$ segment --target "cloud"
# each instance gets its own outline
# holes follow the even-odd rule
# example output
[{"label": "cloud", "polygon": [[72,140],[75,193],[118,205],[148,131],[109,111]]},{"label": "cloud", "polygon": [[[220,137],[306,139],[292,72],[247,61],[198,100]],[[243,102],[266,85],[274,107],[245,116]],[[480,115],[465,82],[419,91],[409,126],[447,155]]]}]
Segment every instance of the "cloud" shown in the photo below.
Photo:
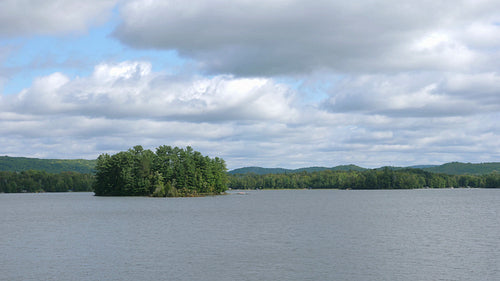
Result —
[{"label": "cloud", "polygon": [[205,121],[209,122],[243,120],[291,119],[295,111],[292,105],[294,98],[294,92],[286,86],[264,78],[234,78],[230,76],[217,76],[210,78],[196,76],[192,77],[182,77],[153,72],[150,62],[141,62],[127,61],[122,63],[97,65],[90,76],[71,79],[62,73],[56,73],[35,79],[32,86],[15,95],[5,97],[6,108],[16,112],[25,112],[37,115],[73,114],[111,118],[141,118],[198,122]]},{"label": "cloud", "polygon": [[[6,43],[0,50],[0,87],[10,88],[0,96],[0,141],[2,153],[13,156],[64,158],[94,158],[102,152],[114,153],[140,144],[149,149],[162,145],[191,146],[205,154],[223,157],[231,168],[251,165],[294,168],[317,165],[328,166],[352,163],[367,167],[390,165],[437,164],[449,161],[481,162],[498,161],[500,69],[500,4],[496,1],[423,1],[415,2],[388,0],[362,1],[306,1],[292,0],[262,1],[195,0],[187,2],[170,0],[48,1],[7,1],[0,2],[0,35]],[[112,20],[101,26],[114,8],[119,12]],[[104,37],[117,22],[111,38]],[[31,49],[35,42],[47,45]],[[68,65],[83,58],[89,60]]]},{"label": "cloud", "polygon": [[182,146],[191,145],[211,155],[229,151],[230,143],[238,143],[246,147],[245,138],[259,141],[265,134],[276,135],[275,128],[287,126],[279,125],[293,120],[298,113],[295,103],[295,91],[270,79],[258,78],[236,78],[226,75],[210,77],[173,75],[153,71],[150,63],[142,61],[125,61],[120,63],[104,63],[97,65],[89,76],[71,78],[66,74],[58,72],[36,78],[30,87],[17,94],[0,96],[0,143],[5,143],[3,152],[16,157],[21,150],[24,156],[67,158],[83,157],[94,158],[101,153],[107,152],[114,153],[138,144],[151,148],[164,144]]},{"label": "cloud", "polygon": [[84,32],[88,27],[97,23],[103,22],[119,0],[90,0],[86,1],[32,0],[4,0],[0,2],[0,36],[14,37],[41,34],[56,34],[74,32]]},{"label": "cloud", "polygon": [[424,118],[454,116],[463,116],[496,112],[500,111],[500,100],[497,93],[500,89],[497,73],[466,74],[462,73],[451,73],[447,74],[431,73],[425,73],[418,75],[403,73],[395,75],[367,75],[355,76],[345,79],[330,90],[330,97],[323,102],[323,108],[333,112],[356,112],[368,115],[376,114],[394,117],[420,117]]},{"label": "cloud", "polygon": [[443,86],[451,95],[462,97],[467,97],[481,103],[483,106],[488,107],[493,111],[500,111],[500,95],[498,94],[500,91],[500,75],[496,72],[485,72],[487,73],[463,74],[461,73],[452,75],[448,74]]},{"label": "cloud", "polygon": [[[461,68],[465,69],[484,59],[476,48],[497,43],[500,4],[495,1],[423,1],[417,2],[385,1],[301,1],[297,0],[267,1],[233,1],[219,0],[215,1],[197,0],[188,2],[151,0],[153,1],[129,1],[121,8],[122,22],[113,34],[124,43],[137,48],[177,50],[179,54],[197,61],[204,70],[213,73],[226,73],[255,76],[306,73],[324,70],[342,72],[404,71],[417,69],[442,70]],[[474,43],[477,38],[481,38],[480,43]]]},{"label": "cloud", "polygon": [[446,73],[435,76],[425,73],[416,76],[410,74],[346,76],[338,79],[327,90],[329,97],[319,101],[307,101],[307,96],[271,78],[240,78],[224,75],[205,77],[193,75],[175,75],[154,71],[151,63],[144,61],[126,61],[118,63],[103,63],[96,65],[92,73],[83,77],[74,77],[58,72],[36,78],[30,87],[17,94],[0,96],[0,141],[3,145],[3,153],[14,156],[65,158],[94,158],[102,152],[114,153],[139,144],[152,149],[163,144],[182,146],[190,145],[208,155],[224,157],[230,168],[253,165],[294,168],[317,165],[330,166],[353,163],[367,167],[390,165],[437,164],[448,161],[494,161],[499,155],[497,144],[499,127],[498,77],[497,73],[467,74]]}]

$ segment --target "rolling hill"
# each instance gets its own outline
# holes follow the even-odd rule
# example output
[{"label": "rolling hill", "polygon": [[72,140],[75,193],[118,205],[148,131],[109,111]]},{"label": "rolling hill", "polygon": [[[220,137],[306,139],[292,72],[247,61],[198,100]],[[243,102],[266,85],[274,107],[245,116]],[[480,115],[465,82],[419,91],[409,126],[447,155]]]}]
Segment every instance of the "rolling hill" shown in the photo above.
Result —
[{"label": "rolling hill", "polygon": [[72,171],[72,172],[87,173],[94,173],[95,171],[96,160],[92,160],[76,159],[72,160],[56,159],[44,159],[32,158],[18,157],[0,156],[0,171],[7,171],[18,172],[30,170],[39,170],[44,171],[50,173],[56,173]]},{"label": "rolling hill", "polygon": [[246,167],[233,170],[229,171],[229,174],[241,174],[252,173],[260,175],[267,174],[281,174],[288,173],[311,172],[315,172],[327,170],[342,171],[350,171],[348,170],[362,171],[367,169],[354,165],[342,165],[330,168],[324,167],[311,167],[295,169],[273,168],[251,167]]},{"label": "rolling hill", "polygon": [[[434,173],[440,173],[454,175],[461,175],[465,174],[478,175],[482,175],[500,171],[500,162],[484,163],[475,164],[469,163],[452,162],[441,165],[419,165],[407,167],[386,167],[391,169],[398,170],[407,168],[420,169]],[[275,168],[247,167],[241,168],[229,171],[229,174],[239,174],[254,173],[258,175],[271,174],[296,173],[301,172],[314,172],[327,170],[340,171],[362,171],[367,169],[352,164],[350,165],[343,165],[330,168],[324,167],[314,167],[294,169]],[[385,168],[383,167],[378,169]]]},{"label": "rolling hill", "polygon": [[423,170],[435,173],[441,173],[455,175],[470,174],[479,175],[488,174],[494,172],[500,172],[500,162],[482,163],[478,164],[468,163],[452,162],[441,165],[432,167],[422,168]]},{"label": "rolling hill", "polygon": [[[0,156],[0,171],[11,171],[18,172],[30,170],[41,170],[50,173],[57,173],[69,171],[84,173],[95,173],[96,160],[72,159],[46,159],[19,157]],[[440,165],[422,165],[406,167],[388,167],[393,169],[416,168],[435,173],[440,173],[454,175],[470,174],[473,175],[482,175],[500,171],[500,162],[480,163],[468,163],[453,162]],[[340,171],[363,171],[368,169],[351,164],[349,165],[343,165],[332,167],[311,167],[295,169],[252,167],[246,167],[232,170],[227,173],[232,174],[242,174],[253,173],[258,175],[271,174],[297,173],[304,172],[314,172],[327,170]]]}]

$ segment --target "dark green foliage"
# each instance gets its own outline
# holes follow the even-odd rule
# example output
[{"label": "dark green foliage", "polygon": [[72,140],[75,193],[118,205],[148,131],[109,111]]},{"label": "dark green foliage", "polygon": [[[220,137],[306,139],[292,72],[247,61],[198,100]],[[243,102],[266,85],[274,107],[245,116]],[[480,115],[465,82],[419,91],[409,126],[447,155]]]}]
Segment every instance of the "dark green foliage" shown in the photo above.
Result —
[{"label": "dark green foliage", "polygon": [[31,170],[27,171],[17,172],[0,171],[0,193],[31,192],[56,192],[79,191],[92,191],[92,184],[95,178],[90,174],[83,174],[75,172],[65,172],[57,174],[48,173],[44,171],[36,171]]},{"label": "dark green foliage", "polygon": [[487,188],[500,188],[500,173],[493,173],[486,175],[452,175],[433,173],[419,169],[414,169],[408,168],[395,170],[385,166],[385,168],[361,171],[335,171],[327,170],[309,173],[307,172],[284,174],[272,174],[258,175],[253,173],[245,174],[237,174],[229,176],[229,187],[236,189],[270,189],[293,188],[315,188],[358,189],[405,189],[428,188],[464,187]]},{"label": "dark green foliage", "polygon": [[162,197],[187,196],[192,196],[208,194],[219,194],[227,189],[227,174],[224,160],[217,158],[212,159],[194,150],[190,147],[183,149],[177,147],[163,146],[158,147],[155,154],[149,150],[145,150],[140,146],[136,146],[125,152],[120,152],[114,155],[103,154],[98,157],[96,168],[96,180],[94,186],[95,195],[103,196],[154,196]]},{"label": "dark green foliage", "polygon": [[486,175],[484,179],[484,187],[489,188],[496,188],[500,187],[500,173],[493,173]]},{"label": "dark green foliage", "polygon": [[44,159],[30,158],[18,157],[0,156],[0,171],[6,171],[19,172],[31,170],[35,170],[44,171],[48,173],[74,172],[83,173],[94,173],[94,168],[97,160],[88,160],[78,159],[72,160],[50,159]]}]

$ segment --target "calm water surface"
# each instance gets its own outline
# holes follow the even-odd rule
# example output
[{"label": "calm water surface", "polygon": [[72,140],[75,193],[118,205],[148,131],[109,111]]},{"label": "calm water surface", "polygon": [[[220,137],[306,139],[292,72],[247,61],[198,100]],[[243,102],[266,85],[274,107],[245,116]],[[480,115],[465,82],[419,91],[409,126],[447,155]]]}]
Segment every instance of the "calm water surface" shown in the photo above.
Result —
[{"label": "calm water surface", "polygon": [[168,198],[95,197],[92,193],[14,194],[0,194],[0,280],[500,280],[500,190],[474,189],[441,190],[394,190],[362,191],[314,190],[252,191],[245,195],[232,195],[200,198]]}]

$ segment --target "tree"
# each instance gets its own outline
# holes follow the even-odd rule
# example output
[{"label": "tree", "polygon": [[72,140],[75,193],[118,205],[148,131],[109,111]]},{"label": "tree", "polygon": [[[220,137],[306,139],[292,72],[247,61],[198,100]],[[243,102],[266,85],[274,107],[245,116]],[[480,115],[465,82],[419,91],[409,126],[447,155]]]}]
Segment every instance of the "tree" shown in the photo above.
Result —
[{"label": "tree", "polygon": [[217,194],[223,192],[227,189],[227,171],[224,160],[220,158],[211,159],[194,150],[190,147],[183,149],[177,147],[163,146],[158,147],[155,154],[149,150],[144,150],[142,146],[136,146],[126,151],[111,156],[104,154],[99,156],[96,167],[96,181],[94,188],[96,195],[135,195],[158,196],[191,196],[201,194]]},{"label": "tree", "polygon": [[345,189],[349,188],[354,189],[409,189],[429,187],[434,188],[440,188],[456,186],[485,187],[500,188],[500,173],[493,173],[486,175],[470,175],[460,176],[434,173],[418,169],[405,169],[395,170],[386,166],[386,168],[361,171],[331,171],[327,170],[314,172],[299,172],[284,174],[268,174],[258,175],[254,173],[231,175],[229,178],[229,187],[245,189],[274,188],[278,189],[283,188],[332,188]]}]

